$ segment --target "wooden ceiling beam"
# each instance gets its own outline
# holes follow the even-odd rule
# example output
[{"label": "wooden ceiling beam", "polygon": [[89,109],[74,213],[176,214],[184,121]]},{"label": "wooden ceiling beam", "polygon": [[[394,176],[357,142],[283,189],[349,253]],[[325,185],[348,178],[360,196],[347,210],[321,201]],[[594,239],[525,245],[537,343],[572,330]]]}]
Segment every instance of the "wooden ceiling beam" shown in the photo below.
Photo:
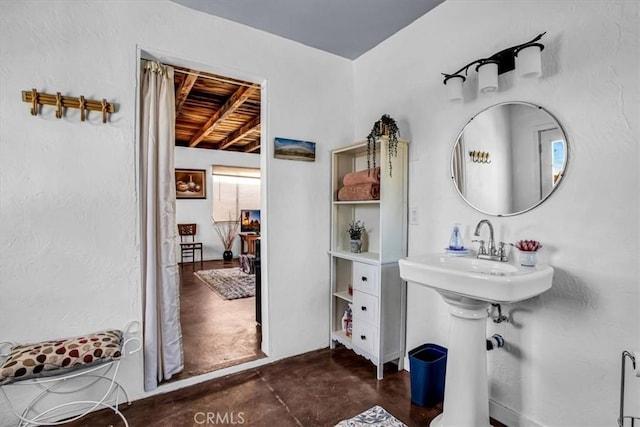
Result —
[{"label": "wooden ceiling beam", "polygon": [[176,92],[176,97],[175,101],[176,105],[176,117],[186,100],[198,77],[198,75],[190,74],[186,74],[185,79],[181,83],[179,87]]},{"label": "wooden ceiling beam", "polygon": [[225,103],[220,109],[213,114],[205,124],[192,138],[189,143],[189,147],[195,147],[219,124],[242,105],[256,91],[256,87],[250,87],[240,86]]},{"label": "wooden ceiling beam", "polygon": [[260,138],[258,138],[258,139],[248,144],[244,147],[242,151],[248,153],[250,153],[260,149],[261,145]]},{"label": "wooden ceiling beam", "polygon": [[223,150],[232,145],[237,141],[241,139],[251,132],[260,127],[260,116],[258,115],[232,133],[217,145],[217,149]]}]

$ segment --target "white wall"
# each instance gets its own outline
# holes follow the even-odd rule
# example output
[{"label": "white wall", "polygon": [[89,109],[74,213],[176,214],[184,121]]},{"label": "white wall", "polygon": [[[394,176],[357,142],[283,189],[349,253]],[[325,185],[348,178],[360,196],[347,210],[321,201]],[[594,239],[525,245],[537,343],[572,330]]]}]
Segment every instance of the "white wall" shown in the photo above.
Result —
[{"label": "white wall", "polygon": [[[545,111],[516,104],[509,108],[511,128],[511,139],[513,144],[512,159],[513,164],[518,166],[511,171],[511,179],[515,190],[513,194],[514,198],[512,212],[519,212],[537,204],[542,194],[546,194],[552,186],[551,181],[551,170],[542,170],[541,159],[541,144],[539,132],[550,129],[556,129],[560,135],[560,131],[554,121]],[[545,191],[541,191],[542,182],[545,182]],[[551,156],[549,152],[545,150],[544,154]],[[546,172],[546,177],[542,176]]]},{"label": "white wall", "polygon": [[[203,169],[207,171],[206,176],[207,181],[206,194],[206,199],[176,199],[176,215],[177,223],[197,223],[197,240],[203,243],[203,260],[221,260],[224,248],[212,224],[213,191],[211,169],[212,165],[222,165],[260,168],[260,155],[256,154],[181,147],[175,147],[175,167],[189,169]],[[232,251],[236,257],[240,254],[240,238],[235,239]],[[226,220],[226,217],[219,220]]]},{"label": "white wall", "polygon": [[[464,161],[466,190],[465,197],[471,205],[488,212],[513,212],[511,157],[512,157],[511,136],[509,124],[509,110],[506,105],[485,111],[476,117],[464,127],[464,146],[463,157]],[[474,151],[489,152],[491,164],[472,162],[468,151]]]},{"label": "white wall", "polygon": [[[470,242],[473,225],[486,216],[471,209],[457,195],[450,181],[450,152],[459,131],[473,115],[492,104],[516,99],[542,105],[556,116],[567,132],[570,158],[567,173],[559,188],[545,203],[527,214],[506,218],[491,217],[499,240],[512,241],[529,236],[545,243],[541,258],[555,267],[553,288],[536,299],[504,307],[514,322],[489,326],[486,334],[501,333],[509,344],[506,349],[489,353],[491,399],[521,415],[507,425],[584,426],[615,425],[618,411],[620,354],[623,349],[640,349],[639,200],[639,33],[638,1],[472,1],[450,0],[355,61],[356,135],[367,135],[370,124],[386,112],[400,122],[402,136],[411,140],[409,205],[419,207],[420,224],[409,227],[409,252],[413,255],[441,250],[447,243],[452,222],[466,224],[465,241]],[[471,72],[464,104],[447,103],[441,72],[450,73],[469,62],[531,39],[545,30],[542,79],[522,82],[511,73],[500,77],[501,88],[496,94],[474,95],[476,72]],[[407,350],[427,341],[447,345],[448,309],[434,291],[409,284]],[[637,397],[629,412],[640,414]]]},{"label": "white wall", "polygon": [[[410,206],[419,206],[420,224],[410,227],[410,254],[442,250],[454,221],[464,223],[465,240],[469,243],[471,228],[483,217],[459,199],[449,179],[450,148],[463,125],[480,110],[499,101],[520,100],[543,105],[561,121],[569,137],[570,159],[566,178],[548,201],[529,213],[511,218],[492,218],[499,239],[509,241],[531,235],[546,244],[541,257],[556,267],[554,287],[541,297],[507,308],[515,323],[490,326],[488,333],[500,332],[510,345],[505,351],[490,352],[491,396],[496,402],[521,414],[521,425],[596,426],[616,424],[620,350],[639,348],[638,111],[638,3],[613,1],[514,2],[450,0],[353,63],[346,60],[168,2],[42,1],[0,1],[0,202],[0,339],[27,341],[85,332],[141,318],[135,118],[137,46],[212,66],[210,71],[233,71],[266,79],[269,104],[262,169],[266,171],[268,266],[272,356],[281,357],[325,346],[328,340],[329,149],[353,139],[355,98],[355,136],[362,140],[375,120],[387,112],[399,121],[403,138],[410,139]],[[469,80],[464,104],[446,103],[440,72],[452,72],[467,62],[529,39],[545,30],[544,77],[539,81],[519,81],[511,74],[500,77],[501,91],[473,97],[474,72]],[[447,343],[448,320],[446,307],[433,292],[409,284],[407,349],[425,342]],[[44,107],[39,117],[30,117],[28,104],[20,101],[20,91],[34,87],[42,91],[116,101],[118,109],[107,126],[93,113],[88,123],[79,123],[78,111],[68,111],[62,120],[55,119],[52,107]],[[314,140],[318,144],[315,164],[272,159],[272,141],[275,136]],[[122,376],[133,398],[143,397],[140,359]]]},{"label": "white wall", "polygon": [[[353,140],[353,108],[352,63],[344,59],[234,23],[197,12],[168,1],[4,1],[0,2],[0,199],[2,207],[0,241],[0,336],[2,340],[29,341],[78,334],[103,328],[124,326],[127,321],[142,318],[138,218],[136,110],[138,48],[200,63],[203,70],[261,78],[266,82],[267,106],[263,121],[264,141],[262,161],[267,209],[265,241],[269,309],[271,357],[278,358],[327,346],[329,334],[328,258],[330,189],[328,149]],[[45,92],[113,101],[119,107],[105,126],[94,112],[86,123],[80,123],[78,110],[67,111],[63,120],[56,119],[52,107],[43,107],[41,116],[29,116],[29,105],[21,101],[20,91],[34,88]],[[315,163],[273,159],[272,140],[276,136],[316,141],[317,155]],[[141,355],[124,372],[123,381],[133,399],[143,395]],[[3,413],[0,418],[8,424],[12,419]]]}]

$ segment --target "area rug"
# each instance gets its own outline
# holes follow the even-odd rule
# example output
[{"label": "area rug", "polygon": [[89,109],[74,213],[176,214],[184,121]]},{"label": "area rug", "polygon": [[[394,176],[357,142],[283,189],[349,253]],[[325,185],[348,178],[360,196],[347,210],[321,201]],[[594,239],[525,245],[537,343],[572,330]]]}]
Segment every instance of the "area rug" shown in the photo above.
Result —
[{"label": "area rug", "polygon": [[380,406],[374,406],[366,411],[350,419],[339,422],[335,427],[368,427],[372,426],[379,427],[407,427],[406,425],[388,413],[385,409]]},{"label": "area rug", "polygon": [[245,273],[239,268],[226,268],[226,269],[200,270],[194,274],[211,289],[224,299],[229,300],[251,297],[255,296],[255,275]]}]

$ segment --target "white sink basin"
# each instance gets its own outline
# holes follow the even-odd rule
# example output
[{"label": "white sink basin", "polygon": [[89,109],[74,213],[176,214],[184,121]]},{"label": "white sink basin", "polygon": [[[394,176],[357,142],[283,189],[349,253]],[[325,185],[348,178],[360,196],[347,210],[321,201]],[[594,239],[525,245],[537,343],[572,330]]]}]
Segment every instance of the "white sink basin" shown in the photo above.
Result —
[{"label": "white sink basin", "polygon": [[524,300],[539,295],[552,287],[553,268],[548,265],[538,265],[534,267],[528,267],[502,262],[483,260],[472,257],[454,257],[443,254],[429,254],[421,256],[411,257],[399,260],[400,275],[404,280],[417,283],[435,289],[445,297],[465,297],[487,302],[500,303],[509,303]]}]

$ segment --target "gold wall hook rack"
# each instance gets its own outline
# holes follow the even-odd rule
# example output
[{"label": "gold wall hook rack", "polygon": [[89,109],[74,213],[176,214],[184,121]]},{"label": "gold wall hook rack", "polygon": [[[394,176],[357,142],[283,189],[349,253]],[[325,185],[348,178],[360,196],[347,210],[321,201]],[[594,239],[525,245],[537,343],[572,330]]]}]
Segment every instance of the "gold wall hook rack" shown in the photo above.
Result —
[{"label": "gold wall hook rack", "polygon": [[472,151],[469,151],[469,155],[471,162],[476,163],[480,163],[487,164],[491,163],[491,160],[489,160],[490,155],[489,152],[475,151],[476,150]]},{"label": "gold wall hook rack", "polygon": [[61,119],[63,115],[63,108],[75,108],[80,109],[80,117],[81,121],[86,121],[86,111],[100,111],[102,114],[102,122],[107,123],[109,114],[115,113],[116,109],[115,104],[107,102],[105,98],[100,101],[85,99],[83,95],[79,98],[63,96],[58,91],[55,95],[44,93],[40,93],[35,89],[28,91],[22,91],[22,101],[31,103],[30,113],[34,116],[38,115],[38,105],[51,105],[56,107],[56,118]]}]

